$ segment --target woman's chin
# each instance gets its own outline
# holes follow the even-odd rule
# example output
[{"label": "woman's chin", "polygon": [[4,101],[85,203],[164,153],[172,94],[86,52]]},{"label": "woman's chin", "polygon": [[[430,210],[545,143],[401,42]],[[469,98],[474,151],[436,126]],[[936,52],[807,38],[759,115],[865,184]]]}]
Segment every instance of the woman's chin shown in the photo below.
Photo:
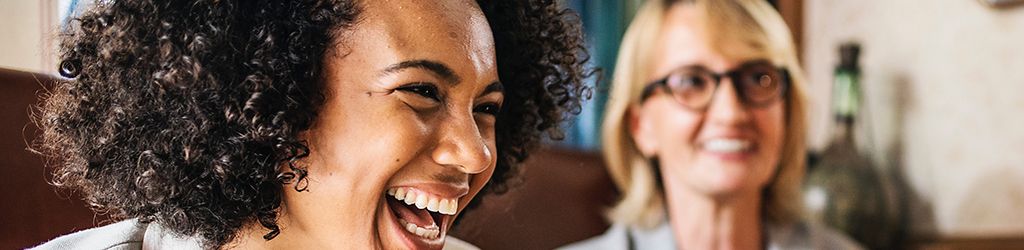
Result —
[{"label": "woman's chin", "polygon": [[691,183],[685,186],[703,196],[718,198],[720,199],[748,195],[752,193],[758,193],[761,185],[757,185],[751,180],[749,175],[740,173],[732,173],[720,172],[716,174],[700,175],[689,176],[684,183]]},{"label": "woman's chin", "polygon": [[724,199],[739,198],[744,198],[753,195],[760,195],[763,186],[741,178],[731,178],[727,179],[721,179],[706,184],[704,192],[710,196]]},{"label": "woman's chin", "polygon": [[745,163],[725,163],[717,162],[717,164],[705,164],[710,167],[704,169],[704,176],[693,176],[698,179],[690,179],[691,183],[702,183],[703,191],[718,196],[729,196],[757,194],[766,186],[768,181],[771,177],[767,168],[758,164]]}]

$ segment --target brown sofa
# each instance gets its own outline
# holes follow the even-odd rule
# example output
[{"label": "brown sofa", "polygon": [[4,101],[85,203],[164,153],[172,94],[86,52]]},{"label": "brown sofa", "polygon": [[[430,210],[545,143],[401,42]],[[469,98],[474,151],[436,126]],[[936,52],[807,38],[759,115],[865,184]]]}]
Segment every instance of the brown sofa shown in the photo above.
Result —
[{"label": "brown sofa", "polygon": [[[545,149],[533,155],[524,168],[521,183],[505,195],[485,197],[479,208],[467,214],[451,234],[486,249],[549,249],[596,235],[604,231],[607,227],[600,213],[614,200],[614,189],[597,154],[563,149]],[[45,89],[58,83],[56,77],[4,69],[0,69],[0,150],[4,179],[0,183],[0,249],[19,249],[32,246],[66,233],[109,223],[104,217],[95,217],[77,196],[65,190],[58,190],[47,184],[51,168],[44,167],[42,158],[27,149],[38,132],[29,119],[31,108]]]},{"label": "brown sofa", "polygon": [[523,182],[505,194],[485,197],[477,210],[467,213],[460,224],[454,228],[453,235],[485,249],[549,249],[598,235],[606,230],[608,225],[603,218],[603,211],[613,203],[615,198],[615,189],[606,171],[599,155],[595,153],[552,148],[548,148],[533,155],[527,162],[522,173]]},{"label": "brown sofa", "polygon": [[57,78],[46,75],[30,73],[0,68],[0,160],[3,176],[0,182],[0,249],[20,249],[33,246],[59,235],[81,229],[92,227],[95,223],[93,214],[82,201],[67,191],[58,191],[48,184],[50,168],[44,168],[42,157],[30,152],[28,148],[37,133],[37,129],[30,121],[31,108],[45,87],[53,86]]}]

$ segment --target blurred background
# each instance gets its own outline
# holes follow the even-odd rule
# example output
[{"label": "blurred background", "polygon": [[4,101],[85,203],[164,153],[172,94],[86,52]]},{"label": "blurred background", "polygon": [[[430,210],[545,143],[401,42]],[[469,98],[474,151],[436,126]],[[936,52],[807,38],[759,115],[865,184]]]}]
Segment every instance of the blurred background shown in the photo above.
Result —
[{"label": "blurred background", "polygon": [[[810,119],[806,205],[813,216],[844,231],[871,248],[960,249],[1024,249],[1024,5],[998,0],[858,0],[772,0],[792,30],[809,81]],[[551,143],[528,162],[518,188],[505,195],[486,197],[480,209],[467,214],[454,234],[487,249],[547,249],[596,235],[607,229],[600,213],[615,200],[616,192],[604,170],[600,154],[600,121],[620,38],[641,0],[570,0],[561,2],[579,12],[592,52],[592,64],[603,69],[604,75],[581,115],[567,126],[567,140]],[[56,80],[55,36],[64,20],[93,0],[0,0],[0,169],[4,177],[0,184],[0,249],[24,248],[66,233],[108,222],[103,216],[93,216],[74,194],[47,186],[48,172],[39,157],[26,150],[37,132],[27,117],[40,92]],[[859,205],[852,207],[835,206],[846,200]]]}]

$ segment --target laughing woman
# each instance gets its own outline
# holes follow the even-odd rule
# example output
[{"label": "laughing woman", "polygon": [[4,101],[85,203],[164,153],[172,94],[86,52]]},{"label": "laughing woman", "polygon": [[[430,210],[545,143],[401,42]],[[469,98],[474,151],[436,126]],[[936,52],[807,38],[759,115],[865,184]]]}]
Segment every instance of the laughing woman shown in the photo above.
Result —
[{"label": "laughing woman", "polygon": [[570,110],[577,110],[588,89],[582,81],[590,71],[583,69],[587,56],[573,15],[548,1],[461,0],[439,1],[339,1],[317,0],[287,1],[114,1],[102,1],[73,22],[74,28],[62,37],[62,74],[73,79],[53,89],[40,108],[38,121],[44,131],[39,148],[58,166],[54,183],[80,191],[97,211],[125,221],[64,236],[38,247],[44,249],[234,248],[253,249],[436,249],[456,241],[446,235],[455,220],[479,194],[504,190],[504,184],[544,135],[560,135],[558,125]]}]

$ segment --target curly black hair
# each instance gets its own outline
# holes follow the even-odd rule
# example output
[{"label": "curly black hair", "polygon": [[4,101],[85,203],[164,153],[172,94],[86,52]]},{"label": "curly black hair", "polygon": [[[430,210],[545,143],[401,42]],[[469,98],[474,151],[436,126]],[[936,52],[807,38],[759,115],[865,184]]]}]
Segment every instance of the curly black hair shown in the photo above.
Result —
[{"label": "curly black hair", "polygon": [[[144,222],[157,221],[177,234],[199,236],[206,247],[228,244],[244,224],[256,221],[268,230],[264,238],[271,241],[279,232],[277,217],[285,184],[301,191],[307,186],[305,168],[296,163],[310,151],[297,134],[310,128],[325,98],[319,81],[322,58],[334,43],[345,43],[340,31],[352,27],[360,18],[360,7],[355,1],[329,0],[274,1],[270,0],[154,0],[122,1],[101,1],[68,24],[71,28],[60,36],[61,74],[69,79],[51,89],[36,112],[36,121],[44,131],[35,146],[56,168],[52,183],[79,191],[94,210],[116,219],[139,218]],[[585,80],[594,72],[585,65],[588,59],[577,15],[549,0],[510,1],[504,0],[481,0],[477,1],[493,29],[499,77],[505,85],[506,97],[496,128],[498,155],[495,173],[483,191],[501,193],[507,190],[506,182],[546,135],[557,140],[563,136],[558,124],[580,111],[581,102],[591,94]]]}]

